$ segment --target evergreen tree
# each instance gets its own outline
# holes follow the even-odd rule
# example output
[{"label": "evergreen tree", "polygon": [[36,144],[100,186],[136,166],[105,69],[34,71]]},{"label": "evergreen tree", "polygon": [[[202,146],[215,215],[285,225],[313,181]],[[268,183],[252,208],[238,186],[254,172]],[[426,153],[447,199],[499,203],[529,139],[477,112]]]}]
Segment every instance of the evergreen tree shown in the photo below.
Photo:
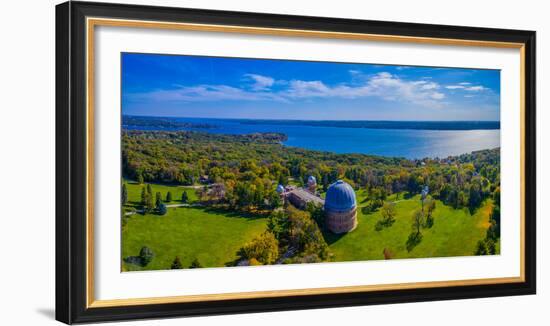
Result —
[{"label": "evergreen tree", "polygon": [[181,201],[183,203],[187,203],[188,201],[188,195],[186,191],[183,191]]},{"label": "evergreen tree", "polygon": [[147,194],[148,192],[151,196],[153,195],[152,188],[150,184],[147,184]]},{"label": "evergreen tree", "polygon": [[153,198],[151,194],[147,194],[146,198],[145,211],[148,212],[152,212],[154,209],[155,208]]},{"label": "evergreen tree", "polygon": [[173,262],[172,261],[171,269],[182,269],[183,267],[183,266],[179,257],[180,256],[176,256]]},{"label": "evergreen tree", "polygon": [[138,184],[140,184],[140,185],[144,183],[144,179],[142,174],[140,173],[139,172],[137,179]]},{"label": "evergreen tree", "polygon": [[147,191],[145,187],[142,187],[141,194],[141,205],[145,207],[147,203],[148,192]]},{"label": "evergreen tree", "polygon": [[169,191],[168,190],[166,197],[166,202],[168,203],[172,201],[172,193]]},{"label": "evergreen tree", "polygon": [[204,267],[202,265],[196,257],[192,262],[189,268],[200,268]]},{"label": "evergreen tree", "polygon": [[160,192],[157,192],[155,196],[155,206],[158,210],[159,209],[161,204],[162,204],[162,196]]},{"label": "evergreen tree", "polygon": [[140,251],[139,256],[141,260],[142,265],[145,266],[151,262],[154,256],[154,255],[153,251],[149,248],[145,246],[143,247],[142,247]]},{"label": "evergreen tree", "polygon": [[155,208],[154,204],[152,194],[148,191],[152,189],[148,183],[147,187],[143,187],[142,189],[141,196],[141,203],[145,212],[146,213],[150,212]]}]

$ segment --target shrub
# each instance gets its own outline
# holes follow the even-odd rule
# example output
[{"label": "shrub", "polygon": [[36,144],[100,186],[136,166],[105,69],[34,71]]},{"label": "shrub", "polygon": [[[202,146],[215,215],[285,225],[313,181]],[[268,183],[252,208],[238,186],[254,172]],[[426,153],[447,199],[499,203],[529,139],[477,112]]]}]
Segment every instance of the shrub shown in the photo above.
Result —
[{"label": "shrub", "polygon": [[388,260],[393,258],[394,255],[392,251],[387,248],[384,248],[383,252],[384,258],[384,259]]},{"label": "shrub", "polygon": [[251,258],[248,262],[249,266],[255,266],[262,265],[257,259],[253,258]]},{"label": "shrub", "polygon": [[139,257],[141,260],[142,265],[145,266],[149,264],[152,260],[154,256],[154,255],[153,251],[149,248],[145,246],[141,248],[139,255]]},{"label": "shrub", "polygon": [[166,215],[167,211],[167,208],[165,204],[164,203],[160,203],[159,208],[158,206],[158,211],[159,215]]},{"label": "shrub", "polygon": [[200,268],[204,267],[202,265],[196,257],[192,262],[189,268],[193,269],[196,268]]},{"label": "shrub", "polygon": [[171,269],[182,269],[183,267],[180,259],[179,256],[176,256],[173,262],[172,261]]}]

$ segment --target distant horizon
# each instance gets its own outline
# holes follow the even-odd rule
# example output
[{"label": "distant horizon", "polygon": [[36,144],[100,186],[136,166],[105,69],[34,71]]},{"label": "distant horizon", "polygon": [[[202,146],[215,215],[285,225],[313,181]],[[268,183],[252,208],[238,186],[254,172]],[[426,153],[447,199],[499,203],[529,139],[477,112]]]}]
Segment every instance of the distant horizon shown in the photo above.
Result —
[{"label": "distant horizon", "polygon": [[123,114],[139,116],[161,116],[179,118],[204,118],[279,120],[362,121],[500,121],[500,70],[483,69],[352,63],[266,59],[127,53],[121,53],[122,69],[121,101]]},{"label": "distant horizon", "polygon": [[236,118],[214,117],[200,117],[178,116],[156,115],[129,114],[122,114],[122,116],[140,117],[161,118],[170,118],[193,119],[208,119],[231,120],[261,120],[284,121],[348,121],[383,122],[499,122],[500,124],[500,120],[393,120],[389,120],[361,119],[356,120],[350,119],[295,119],[287,118],[289,119],[281,118]]}]

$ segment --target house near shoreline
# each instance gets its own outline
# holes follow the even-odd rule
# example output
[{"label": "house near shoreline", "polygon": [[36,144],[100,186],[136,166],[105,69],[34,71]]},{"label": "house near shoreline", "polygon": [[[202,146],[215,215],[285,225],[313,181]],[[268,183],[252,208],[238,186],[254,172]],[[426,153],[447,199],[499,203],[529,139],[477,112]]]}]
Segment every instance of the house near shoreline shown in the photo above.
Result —
[{"label": "house near shoreline", "polygon": [[349,184],[341,180],[339,180],[329,186],[326,195],[326,199],[321,198],[316,191],[316,179],[311,175],[308,179],[306,188],[297,187],[289,185],[285,187],[279,184],[276,191],[282,196],[283,200],[290,202],[294,206],[304,211],[309,203],[324,208],[326,225],[330,231],[337,234],[349,232],[355,229],[357,225],[357,204],[355,192]]}]

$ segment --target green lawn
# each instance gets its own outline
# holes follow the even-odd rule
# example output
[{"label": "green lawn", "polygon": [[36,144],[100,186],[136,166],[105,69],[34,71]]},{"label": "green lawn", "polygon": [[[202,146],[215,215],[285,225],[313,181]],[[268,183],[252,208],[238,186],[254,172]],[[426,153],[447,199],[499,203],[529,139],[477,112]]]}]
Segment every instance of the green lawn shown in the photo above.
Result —
[{"label": "green lawn", "polygon": [[[163,201],[166,199],[166,195],[168,191],[172,191],[172,202],[166,204],[177,204],[181,203],[181,199],[183,191],[186,191],[190,202],[197,200],[197,196],[195,191],[192,187],[180,186],[171,186],[155,184],[151,184],[153,194],[156,194],[156,192],[161,192]],[[147,184],[141,185],[134,181],[124,180],[126,184],[128,192],[128,206],[139,206],[141,201],[141,193],[142,189]]]},{"label": "green lawn", "polygon": [[[435,223],[431,228],[422,230],[423,237],[421,242],[409,252],[406,247],[406,243],[411,230],[412,219],[411,215],[414,210],[420,207],[419,195],[410,199],[404,200],[401,196],[396,203],[396,221],[392,226],[379,231],[375,231],[375,224],[380,218],[380,211],[365,216],[358,208],[358,227],[353,231],[344,235],[325,234],[325,237],[334,256],[334,261],[347,261],[385,259],[383,253],[385,248],[391,251],[394,258],[442,257],[451,256],[464,256],[473,255],[477,242],[485,237],[492,205],[490,200],[486,201],[472,216],[466,208],[457,210],[445,205],[441,201],[436,201],[436,208],[433,214]],[[362,202],[364,194],[358,193],[358,206],[365,206]],[[395,196],[389,198],[395,200]]]},{"label": "green lawn", "polygon": [[[152,214],[136,214],[127,218],[127,223],[123,230],[122,257],[138,256],[141,247],[146,246],[152,249],[155,255],[151,263],[144,267],[123,261],[123,270],[149,270],[168,269],[176,256],[180,257],[184,267],[188,267],[196,257],[204,267],[220,267],[235,260],[237,251],[246,243],[266,230],[267,219],[258,217],[246,217],[239,214],[211,210],[199,207],[168,208],[168,213],[164,216]],[[359,261],[384,259],[383,251],[387,248],[395,258],[441,257],[473,255],[478,241],[484,239],[489,223],[489,217],[492,207],[492,201],[488,200],[472,216],[467,209],[456,210],[437,201],[432,228],[422,230],[423,237],[421,242],[409,252],[406,247],[407,239],[412,230],[412,212],[420,206],[419,196],[407,199],[393,195],[387,199],[396,202],[396,222],[391,226],[376,232],[375,225],[380,218],[380,211],[365,216],[361,211],[361,207],[365,206],[366,191],[357,191],[358,211],[358,226],[354,231],[343,235],[337,235],[327,232],[325,238],[333,255],[332,261]],[[160,191],[164,199],[169,190],[173,195],[173,204],[180,203],[182,191],[186,190],[191,202],[197,199],[195,189],[188,187],[167,186],[152,184],[153,193]],[[139,206],[142,186],[126,180],[129,196],[129,206]],[[496,243],[499,251],[500,243]]]},{"label": "green lawn", "polygon": [[180,208],[170,208],[165,216],[151,214],[143,215],[137,214],[130,217],[122,233],[122,258],[138,255],[141,247],[146,246],[153,250],[155,256],[151,263],[143,268],[135,264],[123,263],[126,270],[148,270],[169,269],[174,257],[179,256],[184,267],[188,267],[196,257],[204,267],[219,267],[235,260],[237,251],[246,243],[266,230],[266,218],[246,217],[231,213],[210,211],[204,208],[178,207]]}]

